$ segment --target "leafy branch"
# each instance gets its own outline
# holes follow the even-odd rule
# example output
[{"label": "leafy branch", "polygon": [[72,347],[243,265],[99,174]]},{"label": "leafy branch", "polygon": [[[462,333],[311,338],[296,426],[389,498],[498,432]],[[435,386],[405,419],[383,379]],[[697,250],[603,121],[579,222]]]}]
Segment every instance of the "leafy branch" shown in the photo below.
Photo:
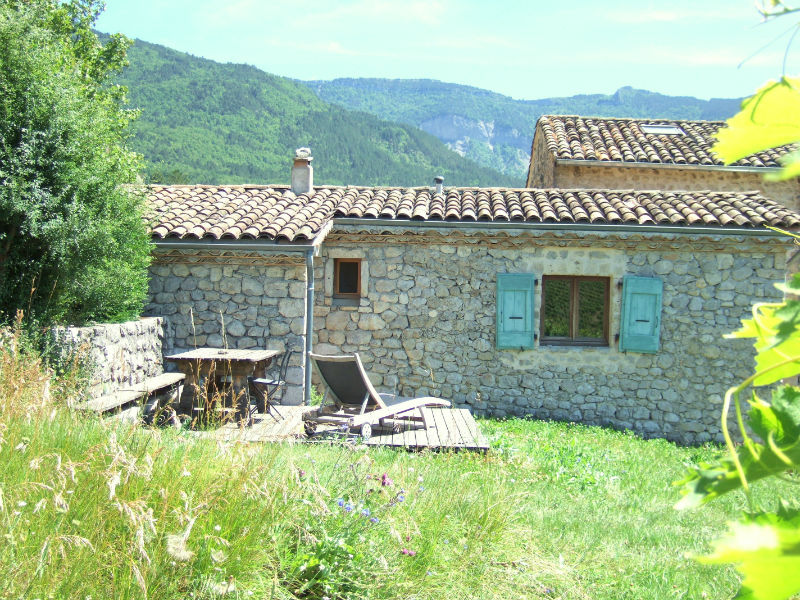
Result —
[{"label": "leafy branch", "polygon": [[[681,509],[700,506],[734,490],[743,489],[751,511],[730,527],[728,536],[717,542],[714,553],[697,559],[709,563],[735,563],[745,579],[739,597],[757,600],[782,600],[800,591],[800,512],[796,506],[781,499],[775,512],[764,511],[756,506],[750,484],[766,477],[779,477],[791,483],[800,483],[796,476],[800,465],[800,388],[793,385],[780,385],[772,391],[771,403],[763,401],[754,390],[749,401],[749,430],[745,423],[740,395],[751,386],[768,386],[800,374],[800,301],[790,298],[800,296],[800,273],[784,285],[777,285],[788,297],[783,303],[757,303],[752,310],[753,319],[743,319],[741,328],[726,338],[753,338],[756,351],[756,372],[726,393],[722,411],[722,429],[728,452],[713,463],[702,463],[692,468],[684,479],[675,483],[682,486],[683,497],[675,507]],[[729,415],[732,404],[735,409],[736,421],[742,444],[735,445],[729,427]]]},{"label": "leafy branch", "polygon": [[756,4],[757,9],[764,19],[767,20],[784,16],[791,14],[800,12],[800,8],[797,8],[786,5],[782,0],[759,0]]},{"label": "leafy branch", "polygon": [[[712,463],[702,463],[690,469],[686,477],[675,484],[682,486],[683,497],[675,507],[681,509],[700,506],[734,490],[743,489],[750,509],[731,525],[727,536],[717,542],[713,554],[696,558],[702,562],[717,564],[734,563],[744,579],[737,598],[753,600],[784,600],[800,592],[800,508],[780,497],[773,513],[756,506],[750,484],[766,477],[776,477],[792,483],[800,483],[797,475],[800,470],[800,388],[787,382],[800,375],[800,301],[793,299],[800,297],[800,274],[795,274],[787,284],[776,286],[785,293],[785,302],[755,304],[751,319],[743,319],[741,329],[725,337],[754,339],[756,353],[754,374],[726,393],[721,416],[727,453]],[[742,109],[717,134],[718,143],[712,148],[727,165],[758,152],[777,147],[782,165],[780,172],[768,175],[766,179],[777,181],[800,176],[800,78],[784,76],[779,81],[767,83],[742,104]],[[778,0],[763,0],[756,6],[765,20],[800,12]],[[749,401],[748,422],[746,426],[740,396],[750,387],[773,386],[771,402],[763,401],[754,390]],[[735,445],[729,428],[729,414],[733,403],[741,445]],[[795,245],[800,238],[796,233],[783,232],[794,238]]]},{"label": "leafy branch", "polygon": [[800,176],[800,152],[794,144],[800,142],[800,121],[796,117],[800,112],[800,78],[783,76],[779,81],[769,82],[760,88],[755,95],[743,102],[741,111],[727,121],[728,127],[720,129],[717,134],[718,143],[711,148],[727,164],[733,163],[747,156],[773,148],[788,146],[779,160],[783,167],[780,172],[767,175],[766,180],[778,181]]}]

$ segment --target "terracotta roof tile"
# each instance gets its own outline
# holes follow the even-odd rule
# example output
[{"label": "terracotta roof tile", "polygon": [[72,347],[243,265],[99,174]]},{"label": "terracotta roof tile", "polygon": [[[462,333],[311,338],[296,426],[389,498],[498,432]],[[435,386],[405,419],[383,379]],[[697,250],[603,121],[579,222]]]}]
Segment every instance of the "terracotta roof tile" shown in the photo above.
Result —
[{"label": "terracotta roof tile", "polygon": [[[726,166],[711,150],[717,131],[726,125],[721,121],[703,121],[565,116],[546,115],[539,118],[537,129],[544,133],[546,146],[557,159],[614,162],[708,166]],[[778,158],[795,149],[794,144],[760,152],[737,161],[731,166],[744,167],[779,167]],[[677,127],[684,131],[684,135],[671,135],[648,133],[642,130],[643,125],[653,125]]]},{"label": "terracotta roof tile", "polygon": [[311,194],[297,196],[285,187],[245,186],[221,187],[192,185],[188,186],[149,186],[148,191],[153,237],[157,239],[262,239],[298,242],[313,239],[332,218],[341,217],[370,219],[452,221],[619,224],[732,227],[752,228],[767,225],[792,228],[800,226],[800,215],[754,192],[686,192],[664,191],[452,188],[437,194],[426,188],[385,188],[319,187]]}]

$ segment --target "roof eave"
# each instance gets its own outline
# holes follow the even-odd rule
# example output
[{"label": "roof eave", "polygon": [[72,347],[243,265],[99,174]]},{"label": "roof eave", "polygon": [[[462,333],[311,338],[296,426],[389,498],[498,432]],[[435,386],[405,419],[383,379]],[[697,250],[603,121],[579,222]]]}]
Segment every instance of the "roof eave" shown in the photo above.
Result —
[{"label": "roof eave", "polygon": [[291,253],[304,253],[310,250],[315,250],[319,247],[319,243],[301,243],[282,241],[247,239],[248,240],[195,238],[193,239],[165,238],[152,240],[156,248],[171,249],[212,249],[226,251],[235,250],[267,252],[280,254]]},{"label": "roof eave", "polygon": [[429,221],[357,218],[336,218],[332,221],[335,226],[384,227],[392,227],[410,229],[427,229],[431,228],[450,229],[483,229],[495,232],[510,231],[578,231],[588,233],[632,233],[694,235],[728,235],[778,237],[786,237],[785,235],[767,228],[744,228],[665,225],[598,224],[582,223],[545,223],[478,221]]},{"label": "roof eave", "polygon": [[763,174],[782,171],[780,167],[759,167],[707,165],[701,165],[666,163],[631,162],[613,161],[606,161],[575,159],[564,159],[556,158],[556,164],[567,166],[600,167],[614,167],[637,168],[662,169],[691,170],[717,172],[730,172],[753,173]]},{"label": "roof eave", "polygon": [[154,238],[153,243],[158,248],[166,248],[236,250],[257,251],[275,253],[305,253],[310,250],[317,252],[334,223],[329,219],[312,238],[305,242],[292,242],[285,240],[255,239],[232,239],[194,238],[190,239],[182,238]]}]

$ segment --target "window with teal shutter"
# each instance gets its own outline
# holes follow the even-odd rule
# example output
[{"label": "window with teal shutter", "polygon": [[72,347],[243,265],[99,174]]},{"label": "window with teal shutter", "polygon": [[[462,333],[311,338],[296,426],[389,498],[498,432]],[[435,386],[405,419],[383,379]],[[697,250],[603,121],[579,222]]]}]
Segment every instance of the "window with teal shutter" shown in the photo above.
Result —
[{"label": "window with teal shutter", "polygon": [[535,278],[533,274],[497,274],[497,300],[496,345],[498,349],[529,349],[534,347],[533,308]]},{"label": "window with teal shutter", "polygon": [[627,351],[647,353],[654,353],[658,351],[660,346],[660,326],[662,303],[663,282],[657,278],[632,276],[626,276],[623,280],[622,315],[620,337],[620,351]]}]

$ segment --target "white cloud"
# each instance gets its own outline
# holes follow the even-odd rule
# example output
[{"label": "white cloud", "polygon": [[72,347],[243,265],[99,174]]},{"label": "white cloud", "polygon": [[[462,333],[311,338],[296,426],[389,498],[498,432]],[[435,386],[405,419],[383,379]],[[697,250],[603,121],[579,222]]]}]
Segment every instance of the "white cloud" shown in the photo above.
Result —
[{"label": "white cloud", "polygon": [[673,5],[670,9],[652,8],[647,8],[639,10],[622,10],[598,11],[597,16],[607,23],[628,24],[691,22],[695,23],[729,21],[739,21],[751,14],[753,25],[758,21],[758,16],[755,10],[748,6],[737,6],[732,3],[723,9],[706,6],[689,6],[677,7]]},{"label": "white cloud", "polygon": [[525,47],[521,43],[505,37],[493,36],[470,36],[456,35],[454,36],[438,36],[426,39],[417,45],[422,48],[433,48],[459,50],[474,50],[483,54],[491,54],[494,50],[498,49],[518,51],[524,51]]},{"label": "white cloud", "polygon": [[195,12],[195,18],[220,27],[238,26],[243,22],[253,21],[255,16],[264,8],[257,2],[253,0],[236,0],[222,3],[217,3],[205,10]]},{"label": "white cloud", "polygon": [[340,24],[361,26],[365,24],[369,26],[382,23],[397,26],[404,24],[434,26],[440,25],[447,10],[447,6],[443,0],[437,0],[429,2],[414,0],[407,2],[395,0],[357,0],[353,2],[341,3],[330,9],[330,4],[321,2],[311,8],[307,5],[292,5],[304,7],[305,19],[305,24],[320,24],[329,25]]},{"label": "white cloud", "polygon": [[629,24],[647,23],[656,22],[673,22],[685,18],[685,16],[675,11],[655,10],[642,12],[630,11],[621,11],[604,13],[604,17],[610,22]]},{"label": "white cloud", "polygon": [[320,50],[330,54],[335,54],[351,56],[356,56],[360,54],[359,52],[343,47],[339,42],[334,41],[324,44],[320,44],[318,47]]}]

